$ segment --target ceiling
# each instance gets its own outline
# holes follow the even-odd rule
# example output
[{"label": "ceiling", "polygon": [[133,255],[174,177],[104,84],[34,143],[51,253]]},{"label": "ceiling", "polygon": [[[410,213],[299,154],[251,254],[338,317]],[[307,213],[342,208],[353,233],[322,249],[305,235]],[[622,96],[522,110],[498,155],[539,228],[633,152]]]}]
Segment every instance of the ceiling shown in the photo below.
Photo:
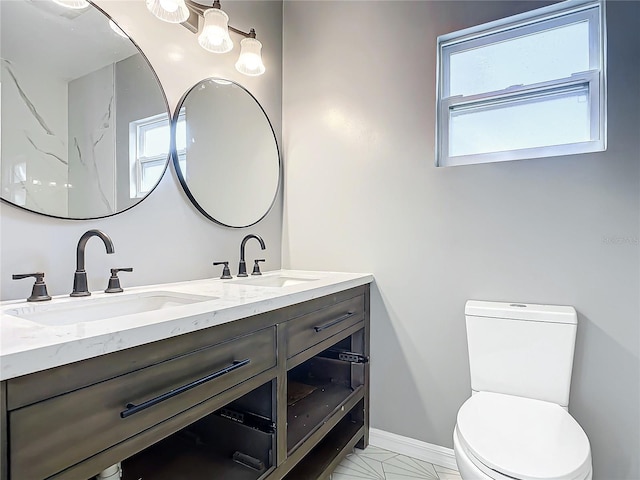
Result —
[{"label": "ceiling", "polygon": [[118,35],[109,27],[108,17],[96,8],[92,7],[82,10],[73,10],[60,6],[49,0],[14,0],[0,2],[0,48],[2,58],[23,66],[30,65],[32,70],[46,72],[52,76],[68,81],[78,78],[113,63],[139,52],[129,40]]}]

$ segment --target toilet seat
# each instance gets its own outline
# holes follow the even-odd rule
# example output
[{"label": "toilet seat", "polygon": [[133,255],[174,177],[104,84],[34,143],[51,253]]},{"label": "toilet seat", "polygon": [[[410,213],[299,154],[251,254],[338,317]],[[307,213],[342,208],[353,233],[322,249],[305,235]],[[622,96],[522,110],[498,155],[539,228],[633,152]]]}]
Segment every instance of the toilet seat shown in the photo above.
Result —
[{"label": "toilet seat", "polygon": [[484,471],[498,473],[494,478],[508,477],[520,480],[574,480],[587,478],[591,471],[591,456],[588,438],[577,422],[560,406],[552,403],[509,395],[486,392],[480,392],[468,399],[459,410],[457,421],[457,438],[473,463]]}]

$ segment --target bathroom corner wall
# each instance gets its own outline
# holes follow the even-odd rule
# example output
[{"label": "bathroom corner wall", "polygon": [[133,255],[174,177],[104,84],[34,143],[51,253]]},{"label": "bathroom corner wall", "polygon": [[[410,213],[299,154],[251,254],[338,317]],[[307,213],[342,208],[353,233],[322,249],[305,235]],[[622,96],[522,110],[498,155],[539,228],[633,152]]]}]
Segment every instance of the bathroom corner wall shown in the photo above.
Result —
[{"label": "bathroom corner wall", "polygon": [[372,427],[451,448],[457,410],[471,393],[463,305],[467,299],[575,305],[579,318],[570,409],[590,437],[596,478],[614,480],[640,479],[639,441],[640,243],[640,36],[640,2],[608,1],[608,151],[601,153],[448,168],[434,168],[436,36],[545,5],[534,1],[399,1],[363,2],[285,1],[283,87],[284,147],[287,157],[283,247],[285,268],[371,271],[377,280],[372,292]]},{"label": "bathroom corner wall", "polygon": [[[90,221],[59,220],[26,212],[5,203],[0,203],[0,288],[2,300],[25,298],[30,294],[30,281],[11,281],[11,274],[44,271],[50,294],[67,294],[72,288],[76,244],[82,233],[91,228],[103,229],[113,239],[116,250],[115,255],[106,255],[102,243],[93,239],[87,245],[87,268],[90,290],[105,289],[111,267],[134,267],[134,273],[121,275],[123,287],[214,277],[221,273],[210,264],[215,260],[230,260],[234,272],[238,261],[240,240],[249,232],[260,234],[266,242],[267,250],[262,254],[267,260],[264,270],[272,270],[281,267],[282,192],[269,215],[258,224],[248,229],[231,229],[214,224],[200,215],[183,192],[171,165],[156,190],[135,208],[110,218]],[[272,123],[281,145],[282,47],[282,2],[269,0],[229,1],[224,7],[236,27],[245,30],[255,28],[263,45],[263,57],[267,70],[263,76],[252,78],[241,75],[233,68],[239,49],[239,38],[235,39],[234,51],[225,55],[209,54],[198,45],[196,36],[180,25],[172,25],[159,21],[148,12],[143,0],[97,0],[97,4],[113,17],[141,48],[158,74],[172,111],[184,92],[200,80],[212,76],[232,79],[249,90],[263,106]],[[251,258],[259,252],[257,245],[247,245],[247,253]],[[238,195],[251,193],[239,191]]]}]

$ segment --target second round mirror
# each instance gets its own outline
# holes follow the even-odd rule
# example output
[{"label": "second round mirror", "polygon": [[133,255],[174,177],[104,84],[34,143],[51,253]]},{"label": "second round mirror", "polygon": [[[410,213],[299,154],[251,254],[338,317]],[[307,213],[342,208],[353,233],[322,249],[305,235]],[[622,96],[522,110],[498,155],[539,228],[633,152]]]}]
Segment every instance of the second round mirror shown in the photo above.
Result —
[{"label": "second round mirror", "polygon": [[268,213],[274,202],[280,179],[280,161],[278,148],[273,129],[263,109],[254,97],[240,85],[227,80],[209,78],[202,81],[187,92],[180,102],[173,119],[174,144],[174,164],[181,183],[187,195],[199,211],[211,220],[226,226],[238,228],[250,226],[258,222]]}]

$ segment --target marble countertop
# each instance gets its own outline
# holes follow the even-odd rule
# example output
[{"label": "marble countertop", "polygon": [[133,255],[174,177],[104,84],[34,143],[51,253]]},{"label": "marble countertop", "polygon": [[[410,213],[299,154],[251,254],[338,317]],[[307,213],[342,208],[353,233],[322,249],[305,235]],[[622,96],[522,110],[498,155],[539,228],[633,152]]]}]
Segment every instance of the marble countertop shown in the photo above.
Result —
[{"label": "marble countertop", "polygon": [[[0,380],[4,380],[191,332],[292,305],[372,282],[374,278],[369,274],[282,270],[266,273],[260,278],[267,282],[270,277],[291,277],[309,280],[281,287],[246,285],[241,283],[244,279],[223,280],[208,279],[130,288],[119,294],[94,293],[89,297],[72,298],[68,296],[55,296],[51,302],[31,303],[24,301],[0,301]],[[97,300],[128,296],[137,298],[151,292],[212,297],[198,302],[98,320],[62,325],[45,325],[20,316],[21,312],[29,312],[35,308],[44,309],[48,306],[56,308],[74,305],[82,308]]]}]

